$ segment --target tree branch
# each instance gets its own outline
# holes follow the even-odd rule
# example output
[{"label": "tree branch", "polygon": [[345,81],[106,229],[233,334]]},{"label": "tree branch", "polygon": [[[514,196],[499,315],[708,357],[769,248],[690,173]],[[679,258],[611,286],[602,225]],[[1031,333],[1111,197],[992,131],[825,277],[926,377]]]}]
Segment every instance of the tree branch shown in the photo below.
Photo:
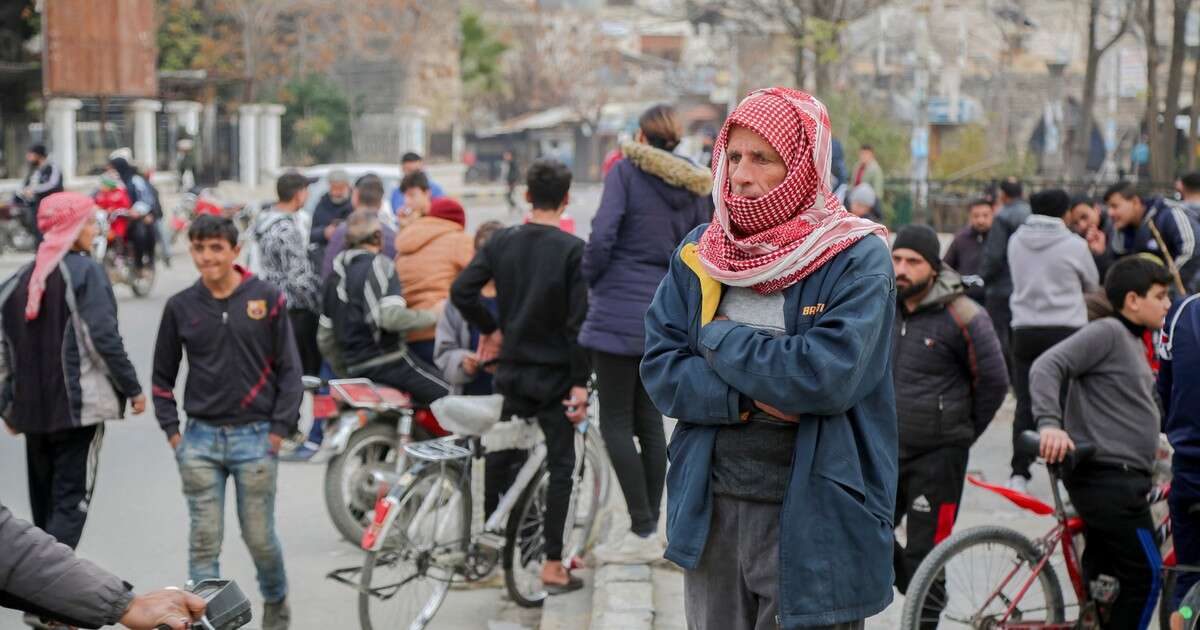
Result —
[{"label": "tree branch", "polygon": [[1135,14],[1136,0],[1132,0],[1127,4],[1117,31],[1101,46],[1097,49],[1100,56],[1107,52],[1114,44],[1126,34],[1131,26]]}]

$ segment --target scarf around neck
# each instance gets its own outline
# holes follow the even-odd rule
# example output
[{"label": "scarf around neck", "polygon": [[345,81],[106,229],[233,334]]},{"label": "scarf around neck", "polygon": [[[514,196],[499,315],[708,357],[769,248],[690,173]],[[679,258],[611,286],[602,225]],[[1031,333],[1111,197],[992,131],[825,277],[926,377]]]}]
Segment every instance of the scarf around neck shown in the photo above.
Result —
[{"label": "scarf around neck", "polygon": [[[831,190],[831,130],[826,106],[809,94],[788,88],[778,87],[754,91],[742,101],[726,121],[714,145],[713,158],[715,212],[711,223],[699,240],[698,253],[705,270],[721,284],[751,288],[764,295],[783,290],[807,276],[865,236],[873,234],[887,241],[887,230],[883,225],[850,214]],[[750,129],[766,140],[780,155],[788,169],[785,179],[765,195],[752,199],[734,195],[727,174],[726,150],[730,131],[735,124]]]}]

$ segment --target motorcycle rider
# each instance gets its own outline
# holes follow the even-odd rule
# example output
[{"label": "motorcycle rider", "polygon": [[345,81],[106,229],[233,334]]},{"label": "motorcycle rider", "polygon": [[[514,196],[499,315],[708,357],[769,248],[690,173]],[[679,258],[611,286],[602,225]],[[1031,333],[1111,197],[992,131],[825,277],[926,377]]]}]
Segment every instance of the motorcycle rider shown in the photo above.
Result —
[{"label": "motorcycle rider", "polygon": [[322,353],[336,373],[365,378],[408,392],[415,404],[423,407],[450,393],[452,388],[442,377],[439,370],[414,355],[405,345],[404,333],[436,325],[437,312],[410,309],[404,299],[393,261],[382,254],[383,230],[376,212],[358,210],[346,220],[346,249],[334,259],[333,270],[324,287],[323,310],[318,338]]},{"label": "motorcycle rider", "polygon": [[35,238],[35,245],[41,244],[42,235],[37,226],[37,212],[43,199],[50,195],[64,190],[62,173],[58,166],[49,160],[45,144],[37,143],[30,146],[26,158],[29,169],[23,184],[22,196],[29,206],[29,211],[26,216],[26,226]]},{"label": "motorcycle rider", "polygon": [[152,270],[154,265],[156,236],[156,223],[161,217],[161,209],[153,189],[146,178],[142,176],[132,164],[122,157],[114,157],[109,162],[109,167],[122,182],[131,203],[129,210],[131,216],[126,237],[132,248],[134,266],[140,273],[144,273],[147,266]]}]

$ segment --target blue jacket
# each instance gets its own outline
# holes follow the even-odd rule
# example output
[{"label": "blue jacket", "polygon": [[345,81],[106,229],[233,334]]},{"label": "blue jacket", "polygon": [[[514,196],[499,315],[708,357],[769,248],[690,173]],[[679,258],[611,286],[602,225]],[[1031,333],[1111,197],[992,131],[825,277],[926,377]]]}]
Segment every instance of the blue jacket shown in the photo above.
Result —
[{"label": "blue jacket", "polygon": [[1200,219],[1195,208],[1190,208],[1185,204],[1157,197],[1143,200],[1147,211],[1140,225],[1115,231],[1110,248],[1117,257],[1143,253],[1151,253],[1166,262],[1158,242],[1151,229],[1151,222],[1157,228],[1180,273],[1184,286],[1189,293],[1200,291],[1200,256],[1196,255],[1196,240],[1200,233]]},{"label": "blue jacket", "polygon": [[1160,356],[1160,365],[1157,384],[1159,396],[1164,408],[1165,425],[1164,429],[1174,450],[1173,469],[1175,475],[1187,477],[1187,486],[1200,489],[1200,294],[1195,294],[1174,305],[1166,319]]},{"label": "blue jacket", "polygon": [[675,247],[685,235],[698,225],[711,220],[713,204],[709,195],[712,179],[708,169],[695,166],[684,158],[648,146],[635,144],[622,146],[625,158],[615,163],[605,179],[604,190],[582,261],[582,270],[589,287],[589,311],[580,331],[579,341],[584,347],[625,356],[642,356],[644,349],[644,317],[656,289],[666,272]]},{"label": "blue jacket", "polygon": [[711,518],[711,455],[718,427],[739,422],[739,396],[761,401],[790,414],[800,415],[790,480],[781,513],[779,561],[780,618],[784,628],[834,624],[866,618],[884,609],[893,599],[893,519],[897,480],[898,437],[891,366],[892,329],[896,302],[894,275],[887,244],[870,236],[842,252],[804,280],[784,290],[787,335],[779,337],[730,321],[713,321],[723,286],[704,272],[694,245],[705,225],[692,232],[677,251],[646,315],[646,351],[640,370],[647,391],[663,414],[680,419],[669,445],[667,534],[666,558],[689,570],[696,568],[707,543]]}]

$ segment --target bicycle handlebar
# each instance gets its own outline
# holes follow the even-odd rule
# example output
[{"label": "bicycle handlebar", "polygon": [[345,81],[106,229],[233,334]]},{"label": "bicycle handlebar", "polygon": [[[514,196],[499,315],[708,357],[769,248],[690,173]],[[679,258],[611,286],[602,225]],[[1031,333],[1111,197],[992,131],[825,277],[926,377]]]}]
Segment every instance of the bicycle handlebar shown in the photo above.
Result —
[{"label": "bicycle handlebar", "polygon": [[[252,620],[251,604],[234,580],[206,579],[187,589],[206,601],[205,615],[194,625],[203,630],[235,630],[244,626]],[[161,625],[155,630],[170,630],[167,625]]]}]

